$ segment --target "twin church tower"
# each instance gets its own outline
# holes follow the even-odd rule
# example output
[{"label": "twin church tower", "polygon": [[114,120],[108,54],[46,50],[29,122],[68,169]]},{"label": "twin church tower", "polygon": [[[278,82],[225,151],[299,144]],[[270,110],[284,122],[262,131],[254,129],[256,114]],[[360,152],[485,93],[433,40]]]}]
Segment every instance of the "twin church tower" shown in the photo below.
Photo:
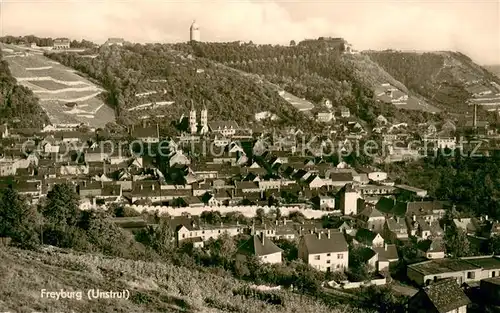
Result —
[{"label": "twin church tower", "polygon": [[[189,117],[189,125],[190,133],[193,134],[197,134],[198,132],[198,127],[196,109],[195,111],[194,106],[191,106],[191,109]],[[205,107],[201,110],[200,123],[200,128],[199,133],[203,135],[204,134],[208,133],[208,112],[206,108]]]}]

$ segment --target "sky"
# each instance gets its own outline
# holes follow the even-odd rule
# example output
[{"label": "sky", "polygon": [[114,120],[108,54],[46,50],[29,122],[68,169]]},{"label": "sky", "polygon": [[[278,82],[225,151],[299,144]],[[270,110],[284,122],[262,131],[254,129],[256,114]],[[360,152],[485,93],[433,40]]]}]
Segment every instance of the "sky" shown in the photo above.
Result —
[{"label": "sky", "polygon": [[42,37],[67,37],[78,40],[85,39],[101,43],[109,37],[122,37],[131,42],[186,42],[189,37],[189,26],[194,19],[200,27],[202,41],[252,41],[256,43],[288,44],[292,39],[296,41],[323,36],[343,37],[358,50],[374,49],[431,50],[449,50],[463,52],[480,64],[500,64],[500,0],[299,0],[103,0],[0,0],[0,35],[25,35],[32,34]]}]

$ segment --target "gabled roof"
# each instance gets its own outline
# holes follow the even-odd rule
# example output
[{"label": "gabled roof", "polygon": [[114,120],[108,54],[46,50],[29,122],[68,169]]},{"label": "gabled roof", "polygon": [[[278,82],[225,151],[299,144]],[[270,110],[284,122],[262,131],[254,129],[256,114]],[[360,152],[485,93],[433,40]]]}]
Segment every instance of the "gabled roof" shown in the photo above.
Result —
[{"label": "gabled roof", "polygon": [[282,252],[283,250],[277,246],[268,238],[264,236],[253,235],[250,239],[245,242],[239,249],[238,253],[256,256],[263,256]]},{"label": "gabled roof", "polygon": [[374,247],[373,250],[379,254],[379,260],[382,261],[396,260],[399,258],[396,246],[395,244],[386,244],[382,247]]},{"label": "gabled roof", "polygon": [[439,313],[446,313],[461,307],[469,304],[470,300],[465,294],[458,284],[455,279],[451,278],[452,279],[445,279],[432,284],[423,288],[421,291],[429,300],[434,306]]},{"label": "gabled roof", "polygon": [[322,234],[319,239],[317,234],[309,234],[304,236],[303,239],[309,254],[316,254],[336,252],[343,252],[348,251],[348,246],[343,233],[339,232],[334,232],[330,231],[330,238],[328,238],[327,234]]}]

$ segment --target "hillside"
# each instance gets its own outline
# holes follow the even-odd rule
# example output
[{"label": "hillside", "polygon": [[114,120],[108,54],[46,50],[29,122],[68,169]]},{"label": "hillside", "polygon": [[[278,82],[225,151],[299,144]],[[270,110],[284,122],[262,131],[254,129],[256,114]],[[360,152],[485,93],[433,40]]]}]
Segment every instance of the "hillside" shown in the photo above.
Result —
[{"label": "hillside", "polygon": [[[364,312],[358,309],[340,306],[334,309],[306,296],[301,296],[285,291],[278,291],[283,305],[274,305],[252,297],[234,296],[232,292],[246,284],[224,275],[217,275],[162,263],[135,261],[98,255],[78,254],[70,251],[60,252],[55,251],[33,252],[9,248],[0,251],[0,276],[2,283],[0,287],[0,310],[6,311],[23,312],[41,311],[46,312],[64,311],[91,312],[215,312],[307,312],[315,313],[326,312]],[[65,299],[59,300],[41,299],[40,295],[42,288],[50,291],[69,290],[78,291],[98,288],[105,291],[129,290],[131,297],[127,300],[112,299],[88,300],[85,293],[82,300]]]},{"label": "hillside", "polygon": [[41,128],[43,125],[48,123],[48,117],[41,108],[37,97],[27,88],[17,83],[10,70],[8,62],[3,57],[4,52],[0,48],[0,123],[9,123],[10,127],[35,128]]},{"label": "hillside", "polygon": [[431,103],[449,112],[460,113],[471,111],[466,102],[471,98],[473,94],[486,93],[496,94],[500,91],[495,83],[500,85],[500,78],[495,76],[485,69],[474,63],[469,57],[457,52],[431,52],[427,53],[409,52],[388,51],[369,51],[364,53],[377,63],[396,79],[400,81],[414,94],[424,98]]},{"label": "hillside", "polygon": [[280,117],[280,123],[290,125],[307,123],[307,119],[282,98],[275,89],[217,64],[210,60],[197,58],[187,53],[177,51],[166,45],[137,45],[124,47],[102,47],[93,59],[82,55],[58,53],[48,55],[53,59],[73,68],[100,82],[108,92],[107,100],[116,110],[120,123],[131,124],[142,118],[154,117],[170,120],[178,120],[182,115],[187,116],[192,104],[198,110],[204,106],[208,107],[208,120],[233,120],[243,126],[251,124],[257,112],[268,111]]},{"label": "hillside", "polygon": [[489,65],[484,67],[486,68],[486,69],[492,73],[498,76],[499,78],[500,76],[500,65]]},{"label": "hillside", "polygon": [[37,97],[41,106],[53,125],[79,125],[83,123],[95,128],[103,127],[108,123],[114,121],[114,110],[105,105],[100,96],[103,89],[75,73],[66,67],[43,56],[41,51],[34,49],[26,50],[18,46],[3,44],[5,59],[9,65],[13,77],[15,77],[19,84],[31,90]]},{"label": "hillside", "polygon": [[[262,80],[268,81],[282,89],[300,98],[304,98],[315,104],[318,109],[325,109],[320,107],[324,99],[330,99],[336,107],[343,105],[349,107],[353,113],[370,122],[374,116],[382,113],[390,115],[397,114],[399,118],[406,119],[399,109],[430,112],[436,112],[440,110],[431,106],[421,99],[409,99],[410,104],[385,106],[377,101],[376,92],[383,85],[390,85],[404,93],[408,92],[406,87],[369,58],[363,55],[344,53],[342,47],[335,44],[324,44],[324,40],[302,42],[295,46],[280,46],[243,44],[238,42],[232,43],[210,43],[180,44],[174,45],[174,49],[192,53],[199,57],[207,58],[245,72],[259,75]],[[411,116],[416,113],[405,112]]]}]

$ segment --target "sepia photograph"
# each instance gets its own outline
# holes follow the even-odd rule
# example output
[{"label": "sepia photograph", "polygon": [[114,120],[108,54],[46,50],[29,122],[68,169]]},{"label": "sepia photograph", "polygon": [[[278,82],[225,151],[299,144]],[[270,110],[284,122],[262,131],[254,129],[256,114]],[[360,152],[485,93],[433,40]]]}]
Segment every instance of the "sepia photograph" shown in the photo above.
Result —
[{"label": "sepia photograph", "polygon": [[500,313],[500,0],[0,0],[0,313]]}]

